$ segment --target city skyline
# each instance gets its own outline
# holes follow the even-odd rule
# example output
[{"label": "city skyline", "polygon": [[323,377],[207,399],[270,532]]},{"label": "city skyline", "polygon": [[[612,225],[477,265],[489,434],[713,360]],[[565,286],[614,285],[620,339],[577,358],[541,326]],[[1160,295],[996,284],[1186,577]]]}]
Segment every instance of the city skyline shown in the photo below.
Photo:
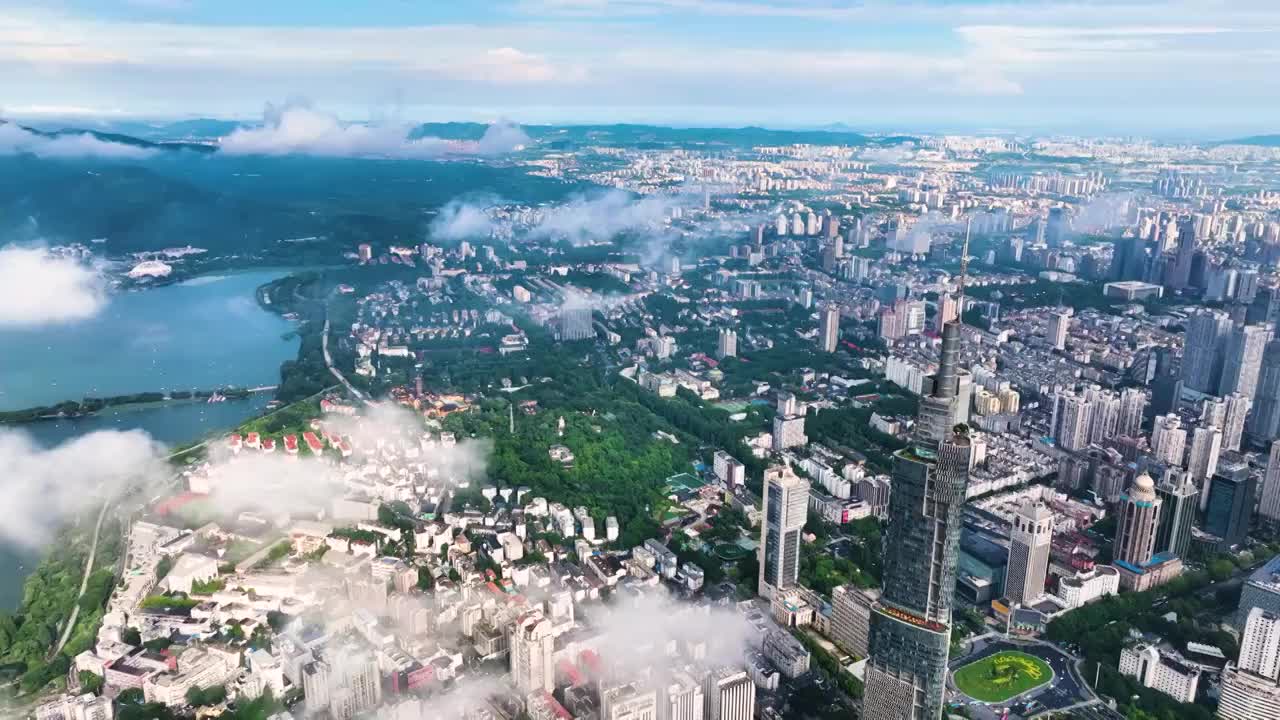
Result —
[{"label": "city skyline", "polygon": [[8,0],[0,5],[0,67],[10,71],[4,113],[18,118],[260,118],[264,104],[303,98],[344,121],[511,120],[526,123],[644,122],[670,125],[812,127],[841,123],[866,130],[1095,132],[1225,139],[1234,135],[1275,132],[1277,59],[1267,48],[1268,32],[1280,26],[1280,9],[1258,1],[1208,9],[1194,3],[1135,2],[1124,5],[1052,2],[1012,6],[973,0],[958,3],[918,2],[909,8],[839,2],[755,0],[511,0],[478,7],[420,6],[387,0],[362,4],[359,12],[336,5],[268,7],[197,0],[135,0],[123,3],[70,0],[46,7]]}]

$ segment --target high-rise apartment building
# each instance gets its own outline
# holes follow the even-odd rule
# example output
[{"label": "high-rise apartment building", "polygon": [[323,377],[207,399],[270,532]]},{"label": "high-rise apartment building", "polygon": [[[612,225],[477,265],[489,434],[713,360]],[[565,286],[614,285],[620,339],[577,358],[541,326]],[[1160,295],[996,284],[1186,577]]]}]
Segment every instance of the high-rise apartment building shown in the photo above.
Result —
[{"label": "high-rise apartment building", "polygon": [[835,306],[829,306],[821,312],[820,333],[820,346],[823,352],[834,352],[837,348],[839,337],[840,309]]},{"label": "high-rise apartment building", "polygon": [[1256,391],[1265,348],[1270,339],[1270,329],[1264,325],[1245,325],[1234,329],[1228,338],[1224,353],[1223,368],[1217,394],[1223,396],[1233,393],[1239,393],[1246,398],[1253,398]]},{"label": "high-rise apartment building", "polygon": [[1127,388],[1121,391],[1119,416],[1116,429],[1116,433],[1121,436],[1136,437],[1140,435],[1147,401],[1145,389],[1140,388]]},{"label": "high-rise apartment building", "polygon": [[1092,407],[1085,398],[1072,392],[1058,393],[1055,398],[1051,424],[1051,430],[1056,446],[1064,450],[1073,451],[1081,450],[1088,446]]},{"label": "high-rise apartment building", "polygon": [[1271,443],[1267,465],[1260,494],[1259,515],[1263,522],[1273,525],[1280,525],[1280,439]]},{"label": "high-rise apartment building", "polygon": [[1234,452],[1240,450],[1246,425],[1246,421],[1252,406],[1252,399],[1239,392],[1227,394],[1223,399],[1225,413],[1222,428],[1223,435],[1222,448]]},{"label": "high-rise apartment building", "polygon": [[1222,433],[1217,427],[1211,426],[1194,428],[1191,446],[1187,461],[1187,473],[1190,479],[1199,487],[1203,487],[1206,481],[1216,470],[1222,445]]},{"label": "high-rise apartment building", "polygon": [[960,333],[959,322],[944,327],[940,365],[929,396],[922,397],[915,437],[909,446],[895,454],[884,558],[884,590],[872,613],[870,648],[862,710],[863,720],[921,720],[940,717],[944,699],[950,640],[951,607],[955,586],[962,513],[973,451],[966,427],[954,425]]},{"label": "high-rise apartment building", "polygon": [[1071,317],[1069,313],[1065,312],[1058,312],[1050,315],[1048,323],[1048,338],[1054,349],[1061,350],[1065,350],[1065,343],[1068,335]]},{"label": "high-rise apartment building", "polygon": [[1280,436],[1280,340],[1271,340],[1264,351],[1255,398],[1254,413],[1249,417],[1248,432],[1255,443],[1264,444]]},{"label": "high-rise apartment building", "polygon": [[553,662],[554,636],[552,623],[537,612],[524,615],[512,627],[510,641],[510,670],[515,685],[523,693],[539,691],[551,692],[554,688],[555,667]]},{"label": "high-rise apartment building", "polygon": [[1005,597],[1014,604],[1030,604],[1044,594],[1045,583],[1053,534],[1053,515],[1043,503],[1027,501],[1023,504],[1014,516],[1010,538],[1010,546],[1005,579]]},{"label": "high-rise apartment building", "polygon": [[1181,466],[1185,452],[1186,436],[1186,430],[1181,427],[1181,419],[1173,413],[1157,417],[1154,422],[1151,439],[1151,453],[1154,460],[1167,466]]},{"label": "high-rise apartment building", "polygon": [[561,340],[574,341],[594,338],[595,335],[590,307],[565,307],[560,312]]},{"label": "high-rise apartment building", "polygon": [[737,356],[737,334],[735,330],[727,328],[722,328],[718,331],[717,344],[717,351],[716,355],[718,359]]},{"label": "high-rise apartment building", "polygon": [[1191,316],[1187,326],[1182,364],[1182,378],[1187,387],[1203,393],[1216,393],[1222,376],[1225,347],[1232,330],[1232,321],[1226,313],[1213,309],[1203,309]]},{"label": "high-rise apartment building", "polygon": [[808,481],[798,476],[785,464],[766,469],[763,484],[763,500],[758,587],[761,596],[771,599],[774,591],[794,586],[797,582],[800,562],[801,535],[807,518],[810,485]]}]

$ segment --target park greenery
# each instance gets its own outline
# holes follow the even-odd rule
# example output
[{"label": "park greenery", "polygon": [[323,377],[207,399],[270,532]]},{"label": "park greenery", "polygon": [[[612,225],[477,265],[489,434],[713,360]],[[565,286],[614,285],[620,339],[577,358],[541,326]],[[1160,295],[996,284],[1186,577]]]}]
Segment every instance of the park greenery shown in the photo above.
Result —
[{"label": "park greenery", "polygon": [[956,686],[967,695],[982,702],[1001,703],[1046,683],[1052,679],[1053,671],[1044,660],[1021,652],[1004,651],[965,665],[955,671],[954,678]]}]

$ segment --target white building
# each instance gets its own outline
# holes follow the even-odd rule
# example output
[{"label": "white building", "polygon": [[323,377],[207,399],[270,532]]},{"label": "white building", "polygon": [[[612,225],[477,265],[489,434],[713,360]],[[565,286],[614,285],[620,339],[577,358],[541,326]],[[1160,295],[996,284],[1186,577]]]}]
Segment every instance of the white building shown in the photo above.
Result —
[{"label": "white building", "polygon": [[512,629],[510,641],[510,670],[516,687],[523,693],[541,690],[548,692],[554,690],[555,665],[553,661],[554,639],[552,623],[538,613],[531,613],[521,618]]},{"label": "white building", "polygon": [[794,586],[798,579],[800,560],[801,533],[806,522],[810,487],[809,482],[794,474],[789,465],[773,466],[765,471],[761,529],[759,591],[762,597],[771,598],[774,590]]},{"label": "white building", "polygon": [[753,720],[755,705],[755,685],[745,671],[737,668],[723,667],[712,671],[706,678],[704,685],[704,696],[705,720]]},{"label": "white building", "polygon": [[1166,694],[1181,702],[1187,703],[1194,702],[1200,677],[1200,669],[1185,662],[1179,657],[1162,653],[1159,649],[1152,645],[1141,644],[1124,648],[1121,653],[1119,669],[1122,674],[1135,678],[1145,686]]},{"label": "white building", "polygon": [[1248,612],[1243,635],[1241,640],[1238,667],[1259,676],[1275,681],[1280,681],[1280,615],[1255,607]]},{"label": "white building", "polygon": [[1080,572],[1073,576],[1063,578],[1059,581],[1058,596],[1067,609],[1074,609],[1106,596],[1118,593],[1119,585],[1119,572],[1111,565],[1098,565],[1092,571]]},{"label": "white building", "polygon": [[1052,512],[1043,503],[1027,500],[1013,517],[1009,554],[1005,582],[1005,596],[1012,602],[1025,605],[1030,604],[1043,595],[1053,534],[1054,521]]},{"label": "white building", "polygon": [[35,720],[111,720],[113,716],[113,705],[111,699],[106,697],[98,697],[90,693],[77,696],[71,695],[65,695],[37,707],[35,711]]},{"label": "white building", "polygon": [[1218,712],[1219,720],[1280,720],[1280,686],[1270,679],[1261,677],[1234,667],[1228,666],[1222,675]]}]

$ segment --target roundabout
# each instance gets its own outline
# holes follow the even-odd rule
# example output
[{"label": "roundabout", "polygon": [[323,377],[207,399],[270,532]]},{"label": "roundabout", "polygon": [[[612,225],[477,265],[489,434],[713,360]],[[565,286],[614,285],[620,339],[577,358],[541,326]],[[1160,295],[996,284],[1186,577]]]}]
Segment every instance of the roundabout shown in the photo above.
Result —
[{"label": "roundabout", "polygon": [[1002,703],[1047,684],[1053,680],[1055,673],[1048,663],[1038,657],[1017,651],[1005,650],[961,666],[953,674],[953,684],[961,692],[975,700],[987,703]]}]

